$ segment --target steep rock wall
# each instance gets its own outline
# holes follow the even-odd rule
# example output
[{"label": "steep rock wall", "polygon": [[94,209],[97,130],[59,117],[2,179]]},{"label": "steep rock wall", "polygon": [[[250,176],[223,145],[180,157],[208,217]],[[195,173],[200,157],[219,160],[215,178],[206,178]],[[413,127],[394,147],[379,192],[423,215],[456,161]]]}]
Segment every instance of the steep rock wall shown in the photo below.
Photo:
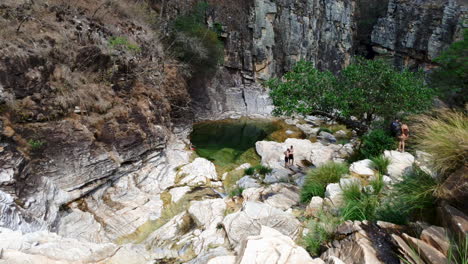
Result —
[{"label": "steep rock wall", "polygon": [[429,69],[435,66],[434,59],[453,42],[462,37],[462,29],[468,27],[468,4],[466,1],[448,0],[432,0],[428,1],[418,0],[413,1],[395,0],[390,0],[387,12],[385,16],[379,19],[373,30],[371,38],[371,44],[377,56],[381,56],[389,58],[397,67],[407,67]]},{"label": "steep rock wall", "polygon": [[146,16],[154,15],[143,5],[128,2],[105,5],[97,2],[77,1],[72,4],[62,1],[36,1],[28,3],[7,0],[0,5],[0,226],[27,232],[44,229],[55,229],[61,212],[66,212],[69,203],[110,185],[120,178],[151,164],[164,161],[164,151],[176,127],[190,125],[189,98],[184,77],[180,74],[175,62],[166,57],[156,34]]},{"label": "steep rock wall", "polygon": [[[271,103],[261,83],[269,78],[278,76],[291,69],[294,64],[301,59],[312,61],[319,67],[336,71],[348,63],[351,57],[353,45],[355,3],[351,0],[303,0],[293,1],[246,0],[242,1],[207,1],[211,8],[207,15],[208,24],[218,23],[223,24],[225,48],[225,62],[215,76],[209,79],[195,80],[190,84],[191,92],[198,119],[218,118],[222,115],[227,115],[235,113],[250,114],[263,114],[268,115],[272,109]],[[175,17],[179,13],[187,12],[197,1],[171,1],[163,6],[168,19]]]}]

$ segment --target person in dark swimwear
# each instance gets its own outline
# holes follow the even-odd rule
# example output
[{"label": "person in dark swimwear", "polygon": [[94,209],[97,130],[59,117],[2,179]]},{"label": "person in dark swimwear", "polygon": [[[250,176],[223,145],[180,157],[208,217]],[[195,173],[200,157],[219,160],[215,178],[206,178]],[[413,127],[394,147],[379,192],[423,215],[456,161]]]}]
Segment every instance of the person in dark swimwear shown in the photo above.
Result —
[{"label": "person in dark swimwear", "polygon": [[288,163],[289,159],[290,150],[289,148],[284,152],[285,158],[284,157],[285,163],[285,167],[288,167]]},{"label": "person in dark swimwear", "polygon": [[293,147],[292,145],[289,149],[289,153],[288,158],[290,165],[292,165],[293,167],[294,163],[294,152]]}]

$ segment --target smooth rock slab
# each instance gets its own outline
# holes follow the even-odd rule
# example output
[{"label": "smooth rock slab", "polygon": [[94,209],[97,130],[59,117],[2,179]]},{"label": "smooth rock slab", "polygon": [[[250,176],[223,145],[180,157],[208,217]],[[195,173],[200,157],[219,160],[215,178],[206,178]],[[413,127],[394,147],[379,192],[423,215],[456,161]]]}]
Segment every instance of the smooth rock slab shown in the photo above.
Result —
[{"label": "smooth rock slab", "polygon": [[292,263],[311,264],[315,263],[305,249],[296,245],[290,237],[284,235],[275,229],[265,226],[261,226],[260,234],[256,236],[249,236],[242,246],[242,250],[239,254],[240,264],[258,264],[262,263],[275,264],[287,264]]},{"label": "smooth rock slab", "polygon": [[323,206],[323,202],[324,202],[323,198],[322,198],[318,196],[313,196],[309,204],[306,209],[306,215],[311,216],[316,216],[318,212],[322,210]]},{"label": "smooth rock slab", "polygon": [[325,197],[330,199],[335,207],[339,207],[342,203],[343,201],[342,194],[343,192],[341,188],[339,183],[333,183],[328,185],[327,184],[325,195]]},{"label": "smooth rock slab", "polygon": [[191,188],[187,186],[182,186],[184,187],[177,187],[170,190],[169,193],[171,194],[171,198],[172,202],[176,203],[177,202],[188,192],[192,189]]},{"label": "smooth rock slab", "polygon": [[249,176],[244,176],[244,177],[237,181],[236,184],[240,187],[245,189],[252,188],[256,188],[260,187],[260,184],[254,179]]},{"label": "smooth rock slab", "polygon": [[182,167],[178,173],[179,177],[182,177],[180,184],[185,184],[189,186],[196,186],[203,185],[207,184],[209,180],[215,180],[218,178],[214,164],[208,160],[203,158],[196,158],[193,162]]},{"label": "smooth rock slab", "polygon": [[240,243],[250,236],[259,234],[261,230],[261,225],[266,226],[273,227],[284,235],[288,236],[294,240],[297,238],[301,224],[294,216],[279,209],[263,203],[246,201],[241,211],[226,216],[223,222],[229,241],[236,248],[236,252],[240,250]]},{"label": "smooth rock slab", "polygon": [[414,156],[409,153],[405,152],[403,153],[396,151],[388,151],[388,150],[384,152],[384,157],[389,158],[391,163],[388,167],[388,173],[391,178],[398,180],[405,174],[409,173],[412,169],[413,164],[415,160]]},{"label": "smooth rock slab", "polygon": [[366,159],[364,160],[358,161],[351,164],[350,169],[349,167],[350,172],[354,173],[358,175],[365,176],[374,176],[375,174],[374,170],[372,168],[372,161],[368,159]]}]

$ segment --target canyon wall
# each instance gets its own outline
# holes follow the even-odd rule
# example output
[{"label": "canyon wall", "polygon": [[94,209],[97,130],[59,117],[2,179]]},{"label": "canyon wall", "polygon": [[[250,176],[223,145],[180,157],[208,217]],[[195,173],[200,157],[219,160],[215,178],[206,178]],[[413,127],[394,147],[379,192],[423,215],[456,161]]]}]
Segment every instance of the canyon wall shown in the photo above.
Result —
[{"label": "canyon wall", "polygon": [[[362,0],[358,1],[346,0],[245,0],[241,1],[207,1],[210,5],[207,15],[208,25],[219,24],[223,27],[223,40],[225,44],[225,62],[216,74],[207,79],[194,79],[190,86],[195,110],[199,119],[211,119],[236,113],[249,114],[269,114],[272,108],[266,92],[261,84],[272,77],[277,77],[288,71],[299,60],[304,59],[313,62],[317,67],[337,72],[351,62],[351,56],[360,55],[368,58],[381,57],[386,58],[398,67],[407,67],[429,69],[435,66],[433,60],[454,41],[462,36],[462,29],[466,27],[467,7],[465,1],[449,0],[411,1],[394,0],[386,1]],[[178,14],[188,12],[198,1],[161,1],[153,0],[159,7],[163,6],[167,19],[173,18]]]},{"label": "canyon wall", "polygon": [[356,52],[369,57],[384,56],[399,66],[432,67],[434,58],[459,36],[466,20],[466,2],[452,0],[410,1],[390,0],[386,11],[362,32],[363,3],[350,0],[275,0],[208,1],[210,5],[206,18],[209,25],[220,22],[225,50],[225,61],[214,76],[187,79],[161,43],[160,24],[188,11],[197,1],[150,1],[154,9],[162,12],[148,10],[147,6],[129,1],[118,1],[108,5],[78,1],[72,4],[59,0],[20,4],[12,0],[5,0],[0,5],[0,226],[27,232],[43,229],[60,230],[63,222],[76,224],[82,219],[88,219],[97,228],[88,230],[88,239],[106,227],[111,240],[133,232],[149,219],[157,218],[163,203],[160,194],[175,182],[174,168],[189,161],[182,142],[174,143],[175,133],[184,132],[196,119],[213,119],[237,114],[269,115],[273,107],[261,82],[285,73],[300,59],[310,60],[318,67],[336,72],[349,63]]}]

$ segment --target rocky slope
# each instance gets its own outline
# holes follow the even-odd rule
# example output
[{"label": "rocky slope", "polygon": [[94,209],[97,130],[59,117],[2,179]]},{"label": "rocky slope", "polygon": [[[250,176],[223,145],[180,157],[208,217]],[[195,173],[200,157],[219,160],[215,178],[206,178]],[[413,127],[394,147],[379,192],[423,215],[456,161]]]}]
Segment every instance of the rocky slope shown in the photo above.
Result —
[{"label": "rocky slope", "polygon": [[172,136],[176,124],[191,124],[183,119],[190,116],[184,113],[190,99],[182,76],[165,55],[154,31],[143,16],[141,21],[134,18],[150,11],[131,3],[110,5],[90,4],[85,1],[71,5],[61,1],[38,1],[22,4],[15,1],[3,1],[0,7],[1,41],[0,52],[1,154],[0,158],[1,192],[0,215],[2,226],[27,232],[55,229],[59,216],[59,208],[65,209],[68,203],[111,183],[119,178],[143,167],[146,160],[164,157],[165,146]]}]

